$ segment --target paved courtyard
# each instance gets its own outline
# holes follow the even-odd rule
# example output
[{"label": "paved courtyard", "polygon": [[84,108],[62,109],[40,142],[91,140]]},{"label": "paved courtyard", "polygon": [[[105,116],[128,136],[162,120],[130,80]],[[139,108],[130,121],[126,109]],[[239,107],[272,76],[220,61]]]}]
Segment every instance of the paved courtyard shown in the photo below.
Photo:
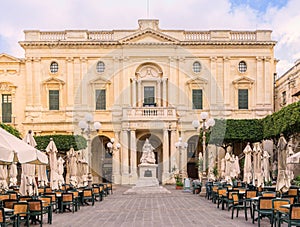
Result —
[{"label": "paved courtyard", "polygon": [[[46,226],[61,226],[65,227],[88,226],[111,226],[122,227],[135,226],[139,227],[146,226],[179,226],[228,227],[258,226],[256,221],[253,225],[249,214],[248,221],[245,220],[243,211],[240,211],[238,218],[231,219],[231,212],[219,209],[211,201],[197,195],[179,190],[175,190],[175,186],[170,185],[165,187],[172,193],[168,194],[127,195],[122,194],[131,186],[114,186],[113,194],[105,197],[103,201],[95,203],[95,206],[83,206],[78,212],[72,213],[53,214],[53,221],[52,225],[43,225]],[[263,219],[261,227],[270,226],[267,219]]]}]

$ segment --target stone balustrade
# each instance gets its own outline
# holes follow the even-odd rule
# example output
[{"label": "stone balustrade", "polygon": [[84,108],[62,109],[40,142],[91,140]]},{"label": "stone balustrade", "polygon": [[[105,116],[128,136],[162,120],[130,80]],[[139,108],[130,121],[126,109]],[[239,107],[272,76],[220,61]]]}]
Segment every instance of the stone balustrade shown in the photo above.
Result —
[{"label": "stone balustrade", "polygon": [[139,107],[135,108],[123,108],[123,118],[129,120],[145,120],[151,118],[164,120],[165,119],[176,118],[176,112],[175,108],[171,107]]}]

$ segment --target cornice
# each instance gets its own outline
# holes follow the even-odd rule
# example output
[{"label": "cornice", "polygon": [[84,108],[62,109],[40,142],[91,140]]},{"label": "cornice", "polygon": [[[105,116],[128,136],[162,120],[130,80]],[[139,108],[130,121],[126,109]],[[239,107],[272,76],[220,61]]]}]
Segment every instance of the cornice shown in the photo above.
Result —
[{"label": "cornice", "polygon": [[23,41],[18,43],[23,47],[46,46],[50,48],[57,48],[63,46],[119,46],[175,46],[173,45],[181,46],[179,45],[186,46],[212,46],[210,45],[217,46],[256,46],[275,46],[277,42],[275,41],[243,41],[245,42],[237,41],[189,41],[167,42],[160,42],[162,43],[154,42],[148,42],[134,43],[127,42],[125,43],[117,41],[61,41],[57,42],[49,41]]}]

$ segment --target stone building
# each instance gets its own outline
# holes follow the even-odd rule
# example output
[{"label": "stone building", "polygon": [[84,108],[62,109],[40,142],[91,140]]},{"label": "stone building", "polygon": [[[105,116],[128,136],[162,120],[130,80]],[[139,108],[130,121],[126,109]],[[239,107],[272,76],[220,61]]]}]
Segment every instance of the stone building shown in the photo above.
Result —
[{"label": "stone building", "polygon": [[[271,39],[271,30],[243,31],[220,30],[198,31],[174,30],[160,29],[158,20],[147,19],[138,21],[139,27],[135,29],[104,31],[72,30],[58,31],[49,31],[29,30],[25,31],[25,40],[19,42],[25,52],[25,56],[21,59],[4,54],[0,54],[0,71],[1,115],[2,122],[14,124],[22,133],[30,129],[38,135],[53,134],[80,134],[81,130],[78,124],[87,113],[93,116],[92,121],[101,123],[101,129],[97,132],[91,128],[89,143],[89,156],[95,181],[110,180],[118,184],[134,184],[137,179],[137,167],[140,162],[141,149],[147,137],[155,150],[155,156],[158,167],[157,175],[161,183],[167,183],[173,171],[179,168],[191,177],[198,177],[198,172],[195,163],[202,146],[198,144],[198,131],[192,125],[192,120],[199,119],[202,112],[208,112],[211,118],[232,118],[237,119],[262,118],[274,111],[274,76],[276,65],[274,54],[275,41]],[[187,147],[174,146],[179,139],[187,143]],[[107,146],[113,137],[113,146]]]},{"label": "stone building", "polygon": [[275,107],[275,111],[279,110],[283,107],[300,100],[300,59],[295,62],[295,63],[293,67],[288,70],[288,71],[278,78],[276,79],[274,96],[275,102],[274,101]]}]

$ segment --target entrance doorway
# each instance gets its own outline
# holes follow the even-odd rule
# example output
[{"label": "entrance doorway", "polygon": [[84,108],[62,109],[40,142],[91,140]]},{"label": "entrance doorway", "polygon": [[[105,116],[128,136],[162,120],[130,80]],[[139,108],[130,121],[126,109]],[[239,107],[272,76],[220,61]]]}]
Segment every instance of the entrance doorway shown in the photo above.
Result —
[{"label": "entrance doorway", "polygon": [[160,139],[156,136],[152,134],[148,134],[144,135],[137,140],[137,165],[141,164],[140,160],[142,156],[143,151],[142,149],[145,142],[148,137],[150,143],[154,148],[154,153],[156,162],[154,163],[158,165],[157,170],[157,177],[159,182],[161,183],[162,181],[163,160],[162,149],[162,144]]},{"label": "entrance doorway", "polygon": [[194,179],[198,179],[198,165],[199,153],[202,152],[202,147],[198,135],[194,135],[196,136],[192,136],[188,141],[187,156],[187,162],[188,160],[187,167],[187,171],[188,177]]},{"label": "entrance doorway", "polygon": [[112,182],[112,155],[109,151],[108,146],[107,148],[107,143],[110,142],[110,138],[109,138],[105,136],[97,136],[92,140],[91,149],[92,157],[91,159],[92,163],[91,167],[92,174],[95,180],[99,182]]}]

